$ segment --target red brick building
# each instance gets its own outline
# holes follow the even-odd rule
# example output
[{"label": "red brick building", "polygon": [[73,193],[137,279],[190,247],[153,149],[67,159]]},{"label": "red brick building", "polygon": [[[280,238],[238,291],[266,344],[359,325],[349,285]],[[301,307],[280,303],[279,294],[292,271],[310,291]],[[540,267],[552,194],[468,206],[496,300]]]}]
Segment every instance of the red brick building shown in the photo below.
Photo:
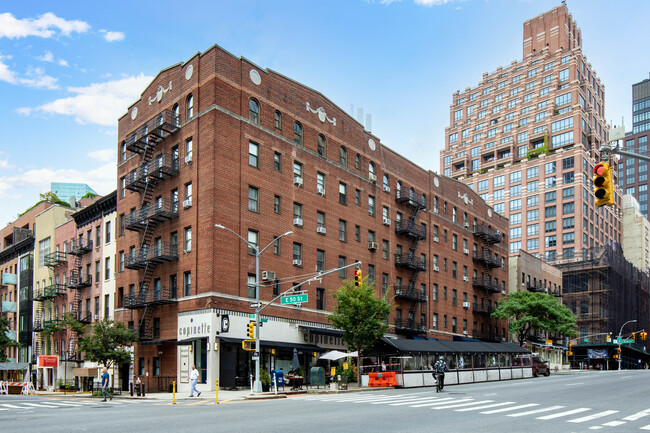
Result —
[{"label": "red brick building", "polygon": [[[377,291],[395,294],[389,332],[405,337],[427,336],[449,340],[466,336],[502,341],[506,336],[505,324],[489,319],[488,310],[507,288],[507,219],[498,215],[464,184],[421,168],[381,144],[380,140],[320,93],[275,72],[261,68],[216,46],[160,73],[119,121],[117,213],[118,217],[116,318],[136,328],[142,340],[135,350],[135,375],[145,377],[149,388],[166,389],[169,377],[187,386],[188,367],[195,362],[205,383],[233,386],[237,376],[247,381],[250,357],[241,348],[255,295],[255,257],[244,242],[214,224],[220,224],[262,248],[273,243],[260,257],[261,301],[265,301],[322,271],[361,261],[363,274],[376,283]],[[261,330],[264,368],[290,368],[293,348],[299,348],[303,369],[316,362],[318,351],[344,347],[339,335],[328,327],[327,316],[335,302],[331,294],[354,273],[349,269],[334,273],[303,287],[310,299],[299,306],[274,304],[262,311],[267,320]]]}]

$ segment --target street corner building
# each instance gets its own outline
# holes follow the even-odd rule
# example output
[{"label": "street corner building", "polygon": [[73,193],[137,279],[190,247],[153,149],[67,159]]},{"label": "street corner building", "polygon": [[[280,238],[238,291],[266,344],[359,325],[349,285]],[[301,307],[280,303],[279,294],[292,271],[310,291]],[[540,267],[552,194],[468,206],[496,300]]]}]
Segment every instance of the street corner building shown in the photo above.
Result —
[{"label": "street corner building", "polygon": [[[382,144],[380,139],[319,92],[215,46],[183,62],[162,70],[120,120],[118,144],[116,317],[138,332],[133,374],[152,390],[167,391],[175,379],[181,391],[189,389],[188,378],[192,363],[196,365],[205,389],[214,389],[217,378],[221,387],[247,386],[251,377],[251,356],[242,349],[256,296],[256,252],[247,244],[268,248],[260,257],[260,299],[265,305],[277,295],[319,273],[361,261],[362,274],[375,283],[378,294],[389,292],[395,299],[389,322],[393,337],[455,339],[473,337],[489,341],[506,341],[506,323],[490,318],[489,313],[506,290],[508,220],[491,209],[478,194],[460,182],[419,167]],[[327,318],[335,305],[333,294],[345,280],[354,278],[352,269],[343,269],[302,287],[309,299],[299,304],[274,303],[264,309],[260,343],[262,368],[291,370],[295,348],[306,376],[322,351],[345,348],[340,331],[330,327]],[[241,236],[216,228],[216,223]]]}]

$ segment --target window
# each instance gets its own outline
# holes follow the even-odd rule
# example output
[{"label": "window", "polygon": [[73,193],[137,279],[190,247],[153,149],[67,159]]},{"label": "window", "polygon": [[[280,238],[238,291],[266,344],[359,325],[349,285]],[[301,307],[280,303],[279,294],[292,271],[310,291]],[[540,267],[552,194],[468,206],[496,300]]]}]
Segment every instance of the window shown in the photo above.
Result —
[{"label": "window", "polygon": [[[101,267],[100,262],[99,260],[95,262],[95,282],[97,282],[101,281]],[[45,286],[45,283],[44,284]]]},{"label": "window", "polygon": [[302,262],[302,245],[294,242],[293,245],[293,249],[292,251],[294,263],[296,261]]},{"label": "window", "polygon": [[360,206],[361,206],[361,190],[357,189],[355,189],[355,205]]},{"label": "window", "polygon": [[248,210],[252,212],[259,212],[259,204],[258,202],[259,192],[258,188],[253,187],[249,185],[248,194]]},{"label": "window", "polygon": [[259,154],[259,145],[255,143],[251,142],[249,142],[249,165],[256,168],[259,168],[259,162],[258,158]]},{"label": "window", "polygon": [[340,147],[339,156],[339,164],[343,167],[347,167],[347,149],[343,146]]},{"label": "window", "polygon": [[342,220],[339,220],[339,240],[343,242],[347,241],[346,221]]},{"label": "window", "polygon": [[281,130],[282,128],[282,114],[278,111],[276,110],[274,114],[274,125],[276,129]]},{"label": "window", "polygon": [[[346,264],[346,257],[344,256],[339,256],[338,267],[341,268],[345,266]],[[338,274],[339,277],[343,279],[347,278],[346,277],[346,269],[339,269]]]},{"label": "window", "polygon": [[190,252],[192,247],[191,243],[192,237],[192,231],[191,227],[186,227],[184,230],[184,252]]},{"label": "window", "polygon": [[317,288],[317,293],[316,306],[317,310],[324,310],[325,308],[325,290],[322,288]]},{"label": "window", "polygon": [[556,215],[556,206],[547,206],[545,209],[545,218],[555,217]]},{"label": "window", "polygon": [[504,185],[504,176],[498,176],[494,178],[493,182],[493,186],[495,187],[499,187]]},{"label": "window", "polygon": [[252,123],[257,124],[259,125],[260,121],[259,116],[259,105],[258,101],[252,98],[249,101],[249,119]]},{"label": "window", "polygon": [[390,188],[389,184],[390,184],[388,175],[384,174],[382,178],[382,180],[383,190],[386,192],[390,192]]},{"label": "window", "polygon": [[105,241],[106,243],[110,243],[111,239],[111,221],[107,221],[105,224]]},{"label": "window", "polygon": [[339,184],[339,203],[345,205],[347,204],[347,185],[341,182]]},{"label": "window", "polygon": [[323,272],[325,269],[325,251],[323,250],[318,249],[317,251],[316,264],[316,271],[319,272]]},{"label": "window", "polygon": [[369,215],[374,217],[375,215],[375,199],[374,197],[369,195],[368,198],[368,211]]},{"label": "window", "polygon": [[299,144],[297,145],[302,145],[303,141],[303,130],[302,126],[299,122],[295,122],[294,125],[294,143]]},{"label": "window", "polygon": [[326,156],[326,142],[325,137],[321,134],[319,134],[317,140],[317,150],[318,156],[325,158]]},{"label": "window", "polygon": [[274,211],[276,214],[280,214],[281,212],[281,197],[277,195],[274,195]]},{"label": "window", "polygon": [[570,202],[566,203],[563,203],[563,214],[567,214],[574,213],[574,202]]},{"label": "window", "polygon": [[302,163],[298,162],[299,161],[294,161],[293,167],[294,177],[298,177],[302,179],[303,173],[303,167]]},{"label": "window", "polygon": [[95,230],[96,237],[95,241],[95,245],[96,247],[100,246],[101,242],[101,226],[97,226]]},{"label": "window", "polygon": [[275,152],[274,155],[274,170],[279,171],[281,171],[281,155],[279,152]]},{"label": "window", "polygon": [[106,280],[110,279],[110,257],[106,257],[105,259],[105,263],[104,276]]},{"label": "window", "polygon": [[551,232],[556,231],[556,221],[554,220],[552,221],[547,221],[545,224],[545,232]]},{"label": "window", "polygon": [[186,120],[192,117],[193,115],[193,108],[194,103],[192,94],[191,94],[187,96],[186,101]]},{"label": "window", "polygon": [[362,241],[361,240],[361,229],[359,225],[355,225],[355,240],[358,242]]},{"label": "window", "polygon": [[494,199],[495,201],[504,199],[504,189],[497,189],[499,190],[494,190]]},{"label": "window", "polygon": [[120,251],[118,255],[118,272],[124,272],[124,266],[125,256],[124,251]]}]

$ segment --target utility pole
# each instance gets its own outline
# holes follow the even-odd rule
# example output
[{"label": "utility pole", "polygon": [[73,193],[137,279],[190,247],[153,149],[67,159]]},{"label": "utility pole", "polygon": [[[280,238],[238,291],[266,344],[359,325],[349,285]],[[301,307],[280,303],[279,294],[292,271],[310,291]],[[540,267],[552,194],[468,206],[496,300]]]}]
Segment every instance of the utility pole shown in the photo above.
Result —
[{"label": "utility pole", "polygon": [[626,322],[622,325],[619,331],[618,338],[617,343],[618,341],[618,368],[619,372],[621,369],[621,365],[622,359],[621,355],[622,355],[621,349],[622,341],[622,330],[625,325],[629,323],[635,323],[638,321],[635,319]]}]

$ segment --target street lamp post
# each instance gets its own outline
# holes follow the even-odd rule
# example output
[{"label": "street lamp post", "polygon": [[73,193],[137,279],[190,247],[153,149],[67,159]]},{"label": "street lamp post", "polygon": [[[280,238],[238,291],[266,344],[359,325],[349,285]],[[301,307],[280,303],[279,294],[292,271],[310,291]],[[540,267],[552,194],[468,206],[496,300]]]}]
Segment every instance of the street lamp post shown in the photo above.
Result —
[{"label": "street lamp post", "polygon": [[255,362],[255,379],[253,385],[253,392],[261,392],[262,388],[260,378],[260,294],[259,257],[263,252],[280,238],[293,233],[292,231],[288,231],[277,237],[270,243],[260,250],[259,245],[251,243],[234,231],[220,224],[215,224],[215,227],[226,230],[234,234],[251,248],[255,253],[255,276],[255,298],[256,302],[255,313],[255,332],[256,340],[255,353],[256,357]]},{"label": "street lamp post", "polygon": [[618,354],[618,370],[621,370],[621,361],[622,355],[621,348],[622,342],[621,344],[622,338],[622,330],[625,325],[629,323],[633,323],[637,322],[636,318],[635,320],[631,320],[624,323],[621,327],[619,331],[618,338],[618,349],[619,347]]}]

